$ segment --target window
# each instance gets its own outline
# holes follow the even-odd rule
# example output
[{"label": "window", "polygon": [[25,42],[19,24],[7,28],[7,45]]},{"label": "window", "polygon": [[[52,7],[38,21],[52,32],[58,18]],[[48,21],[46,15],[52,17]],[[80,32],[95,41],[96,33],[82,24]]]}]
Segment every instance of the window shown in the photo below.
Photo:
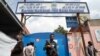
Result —
[{"label": "window", "polygon": [[95,29],[96,38],[99,43],[100,41],[100,29],[96,30]]}]

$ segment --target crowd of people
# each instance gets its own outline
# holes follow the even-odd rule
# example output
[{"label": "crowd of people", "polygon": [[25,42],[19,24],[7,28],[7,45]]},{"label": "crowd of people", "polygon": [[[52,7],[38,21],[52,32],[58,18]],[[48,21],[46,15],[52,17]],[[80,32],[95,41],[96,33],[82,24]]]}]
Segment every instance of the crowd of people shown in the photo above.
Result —
[{"label": "crowd of people", "polygon": [[[13,50],[11,56],[31,56],[35,56],[35,52],[36,50],[35,49],[34,42],[27,43],[27,47],[26,45],[23,49],[23,46],[22,41],[19,41]],[[57,49],[57,44],[54,40],[54,34],[50,34],[50,40],[46,40],[45,47],[44,45],[43,49],[46,53],[46,56],[58,56]],[[18,54],[19,55],[17,55],[17,54]]]},{"label": "crowd of people", "polygon": [[[11,38],[9,37],[11,36],[8,36],[5,34],[1,32],[0,31],[0,36],[3,36],[1,37],[0,38],[0,56],[35,56],[35,51],[36,51],[35,47],[34,42],[27,43],[27,47],[26,45],[24,48],[23,43],[20,39],[17,39],[17,41]],[[57,44],[54,40],[54,34],[50,34],[50,40],[45,40],[47,41],[43,44],[45,44],[43,48],[44,51],[46,51],[46,56],[59,56],[57,52]],[[87,52],[86,50],[87,54],[87,56],[96,56],[97,51],[98,52],[96,49],[97,48],[94,48],[93,44],[90,40],[88,43],[88,46],[86,48]],[[4,54],[5,51],[7,51],[7,54]]]},{"label": "crowd of people", "polygon": [[[54,41],[54,34],[50,34],[50,40],[46,40],[45,46],[44,46],[43,50],[46,51],[46,56],[59,56],[57,52],[57,43]],[[36,50],[35,50],[34,42],[31,42],[27,44],[28,45],[23,48],[21,46],[20,47],[18,47],[19,49],[17,49],[18,51],[17,52],[19,52],[23,54],[23,56],[35,56],[35,52]],[[91,41],[88,41],[88,46],[86,47],[87,56],[96,56],[96,54],[98,51],[94,48],[93,43]],[[19,46],[21,42],[18,43]],[[21,50],[23,51],[21,52]],[[12,56],[14,56],[12,55]],[[22,49],[23,49],[23,50]],[[13,53],[13,52],[12,52]],[[23,52],[23,53],[22,52]]]}]

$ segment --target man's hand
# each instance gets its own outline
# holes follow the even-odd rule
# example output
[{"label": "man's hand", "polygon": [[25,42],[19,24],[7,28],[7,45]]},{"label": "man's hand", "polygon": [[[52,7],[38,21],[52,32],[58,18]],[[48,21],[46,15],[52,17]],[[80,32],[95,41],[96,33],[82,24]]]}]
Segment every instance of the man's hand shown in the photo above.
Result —
[{"label": "man's hand", "polygon": [[48,45],[46,46],[51,48],[53,46],[50,45]]}]

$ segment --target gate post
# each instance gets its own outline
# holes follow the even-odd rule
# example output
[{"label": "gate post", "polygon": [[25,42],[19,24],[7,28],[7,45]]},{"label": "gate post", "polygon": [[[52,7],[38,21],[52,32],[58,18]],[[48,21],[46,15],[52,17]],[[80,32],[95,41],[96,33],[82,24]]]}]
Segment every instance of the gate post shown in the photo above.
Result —
[{"label": "gate post", "polygon": [[77,13],[77,17],[79,25],[80,35],[81,33],[82,40],[84,51],[84,55],[87,56],[86,51],[85,40],[84,39],[82,27],[80,20],[80,15],[81,14]]}]

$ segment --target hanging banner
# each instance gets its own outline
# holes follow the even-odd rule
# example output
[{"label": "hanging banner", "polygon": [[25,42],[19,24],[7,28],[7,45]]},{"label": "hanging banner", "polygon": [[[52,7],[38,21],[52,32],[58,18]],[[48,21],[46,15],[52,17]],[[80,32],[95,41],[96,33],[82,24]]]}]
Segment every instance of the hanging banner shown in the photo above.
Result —
[{"label": "hanging banner", "polygon": [[16,13],[20,13],[31,14],[53,14],[57,13],[59,14],[66,13],[64,14],[71,13],[89,13],[89,10],[86,2],[19,2],[17,6]]}]

